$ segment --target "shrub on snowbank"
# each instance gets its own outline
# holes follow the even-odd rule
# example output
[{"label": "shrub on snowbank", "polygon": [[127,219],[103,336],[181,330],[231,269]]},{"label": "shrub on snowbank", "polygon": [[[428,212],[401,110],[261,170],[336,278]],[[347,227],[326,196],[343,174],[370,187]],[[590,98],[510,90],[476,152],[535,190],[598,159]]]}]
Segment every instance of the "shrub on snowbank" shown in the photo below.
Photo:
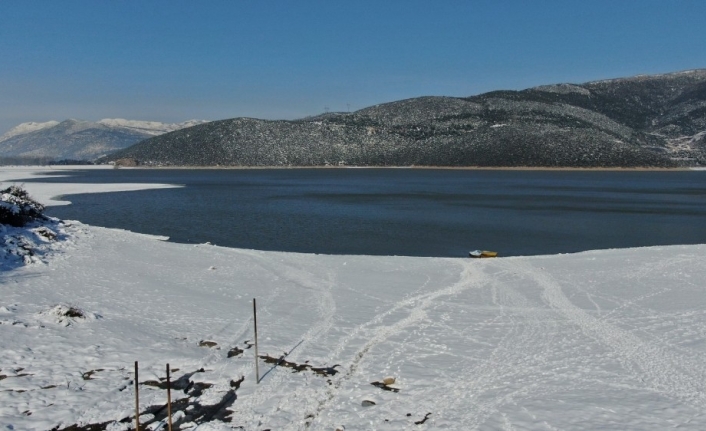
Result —
[{"label": "shrub on snowbank", "polygon": [[0,191],[0,224],[6,224],[17,227],[21,227],[31,221],[44,218],[43,214],[44,206],[31,198],[26,190],[18,186],[14,185]]}]

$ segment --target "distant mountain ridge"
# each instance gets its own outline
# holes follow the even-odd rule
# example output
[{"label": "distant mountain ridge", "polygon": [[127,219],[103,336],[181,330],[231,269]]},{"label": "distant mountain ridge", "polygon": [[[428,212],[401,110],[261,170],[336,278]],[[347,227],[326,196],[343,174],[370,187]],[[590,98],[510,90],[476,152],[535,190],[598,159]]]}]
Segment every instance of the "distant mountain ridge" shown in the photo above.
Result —
[{"label": "distant mountain ridge", "polygon": [[647,75],[575,84],[546,85],[519,91],[496,91],[470,97],[423,97],[381,104],[350,113],[331,113],[290,121],[275,121],[241,118],[211,122],[151,138],[100,160],[106,162],[122,158],[133,158],[146,165],[179,166],[313,166],[338,165],[383,166],[513,166],[564,167],[665,167],[706,165],[706,68],[659,75]]},{"label": "distant mountain ridge", "polygon": [[46,122],[29,122],[20,124],[11,129],[0,137],[0,142],[6,140],[15,136],[26,134],[35,131],[54,126],[60,123],[53,120]]},{"label": "distant mountain ridge", "polygon": [[11,158],[27,158],[53,160],[69,159],[74,160],[94,160],[115,151],[132,145],[144,139],[203,123],[203,120],[193,120],[173,124],[157,122],[119,119],[105,119],[95,122],[70,119],[62,122],[52,121],[41,123],[30,122],[18,125],[0,137],[0,157]]}]

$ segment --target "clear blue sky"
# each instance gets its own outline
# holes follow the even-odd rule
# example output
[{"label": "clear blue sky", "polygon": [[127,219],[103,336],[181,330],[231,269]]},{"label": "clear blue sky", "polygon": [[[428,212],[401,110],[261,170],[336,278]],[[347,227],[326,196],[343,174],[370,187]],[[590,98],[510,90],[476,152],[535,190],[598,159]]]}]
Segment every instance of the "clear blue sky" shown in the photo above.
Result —
[{"label": "clear blue sky", "polygon": [[409,0],[235,1],[92,1],[71,0],[61,1],[1,0],[0,5],[0,134],[21,122],[77,119],[123,118],[175,122],[193,118],[213,120],[241,116],[287,120],[323,112],[327,106],[332,111],[354,110],[379,103],[425,95],[469,96],[496,89],[522,89],[541,84],[586,81],[639,74],[650,74],[706,67],[706,0],[611,0],[423,1]]}]

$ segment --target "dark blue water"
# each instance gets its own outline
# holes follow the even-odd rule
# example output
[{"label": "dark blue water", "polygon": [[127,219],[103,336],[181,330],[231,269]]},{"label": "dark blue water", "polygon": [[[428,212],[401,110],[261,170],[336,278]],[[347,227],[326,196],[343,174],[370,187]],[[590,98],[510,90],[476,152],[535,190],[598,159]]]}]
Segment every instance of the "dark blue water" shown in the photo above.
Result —
[{"label": "dark blue water", "polygon": [[92,225],[121,228],[139,232],[169,236],[173,242],[210,243],[229,247],[317,253],[462,257],[475,248],[495,250],[504,256],[550,254],[599,249],[674,244],[706,243],[706,172],[504,171],[461,170],[373,169],[139,170],[77,170],[70,179],[46,179],[55,182],[141,182],[183,184],[183,188],[70,196],[73,205],[49,208],[46,213],[64,219],[76,219]]}]

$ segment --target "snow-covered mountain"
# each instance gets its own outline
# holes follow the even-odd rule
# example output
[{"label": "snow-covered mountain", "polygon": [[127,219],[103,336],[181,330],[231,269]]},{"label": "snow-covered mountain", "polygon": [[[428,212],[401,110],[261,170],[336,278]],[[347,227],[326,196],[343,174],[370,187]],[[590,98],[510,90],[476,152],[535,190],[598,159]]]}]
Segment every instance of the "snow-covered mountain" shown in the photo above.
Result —
[{"label": "snow-covered mountain", "polygon": [[4,141],[15,136],[21,135],[43,129],[55,126],[60,122],[52,120],[47,122],[32,122],[22,123],[14,127],[0,137],[0,142]]},{"label": "snow-covered mountain", "polygon": [[353,112],[332,113],[290,121],[237,118],[211,122],[185,131],[178,131],[151,138],[101,160],[107,162],[123,158],[136,159],[142,164],[161,166],[322,166],[334,164],[363,166],[478,166],[593,167],[647,167],[706,166],[706,68],[659,75],[631,77],[580,84],[563,83],[532,88],[520,91],[494,91],[466,98],[427,96],[376,105]]},{"label": "snow-covered mountain", "polygon": [[31,122],[18,125],[0,137],[0,158],[26,159],[47,161],[68,159],[73,160],[93,160],[106,155],[114,151],[128,147],[144,139],[192,126],[205,123],[205,120],[191,120],[179,123],[167,123],[119,119],[105,119],[95,122],[70,119],[62,122],[52,121],[41,123]]}]

